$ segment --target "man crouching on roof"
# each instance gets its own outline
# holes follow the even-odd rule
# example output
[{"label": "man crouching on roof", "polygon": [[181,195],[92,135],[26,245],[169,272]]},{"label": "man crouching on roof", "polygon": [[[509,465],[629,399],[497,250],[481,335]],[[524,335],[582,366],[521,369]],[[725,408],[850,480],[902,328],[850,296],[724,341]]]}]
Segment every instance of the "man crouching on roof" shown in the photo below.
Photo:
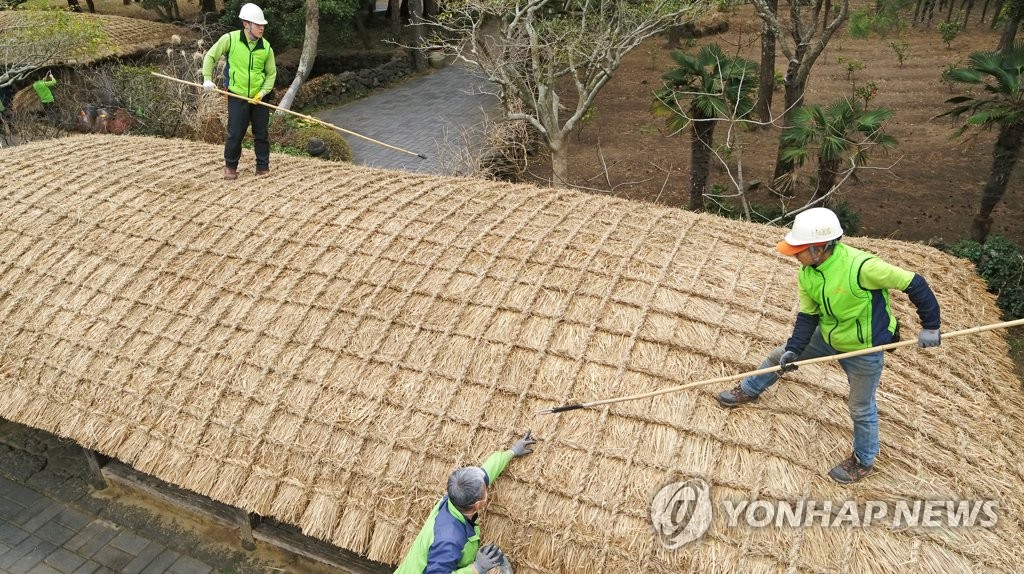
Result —
[{"label": "man crouching on roof", "polygon": [[532,445],[536,442],[529,431],[509,449],[492,453],[481,466],[460,468],[450,474],[447,484],[447,493],[433,509],[395,574],[483,574],[507,562],[501,550],[494,545],[480,546],[480,530],[477,523],[479,514],[488,504],[488,488],[514,457],[520,457],[532,453]]}]

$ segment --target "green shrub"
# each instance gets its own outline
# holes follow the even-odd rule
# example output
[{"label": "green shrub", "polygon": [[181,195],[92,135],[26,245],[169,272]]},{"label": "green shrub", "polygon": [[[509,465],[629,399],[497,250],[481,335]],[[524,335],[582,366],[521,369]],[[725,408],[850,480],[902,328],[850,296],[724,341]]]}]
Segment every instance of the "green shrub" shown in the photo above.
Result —
[{"label": "green shrub", "polygon": [[938,30],[948,50],[951,46],[951,42],[958,36],[962,24],[959,18],[958,19],[945,21],[938,24]]},{"label": "green shrub", "polygon": [[848,32],[851,37],[859,39],[867,38],[871,34],[873,21],[871,16],[866,9],[857,9],[850,12],[848,27]]},{"label": "green shrub", "polygon": [[1008,321],[1024,317],[1024,259],[1018,246],[1003,236],[991,235],[983,245],[971,240],[961,240],[948,249],[953,255],[970,260],[975,264],[978,273],[986,282],[989,291],[997,295],[997,303]]},{"label": "green shrub", "polygon": [[318,124],[288,116],[284,117],[272,116],[269,132],[270,141],[274,151],[291,155],[309,157],[307,146],[310,139],[317,138],[323,141],[326,145],[330,159],[336,161],[352,161],[352,155],[351,150],[342,136],[334,130]]},{"label": "green shrub", "polygon": [[899,65],[902,68],[908,56],[909,43],[905,41],[892,41],[888,44],[897,57]]}]

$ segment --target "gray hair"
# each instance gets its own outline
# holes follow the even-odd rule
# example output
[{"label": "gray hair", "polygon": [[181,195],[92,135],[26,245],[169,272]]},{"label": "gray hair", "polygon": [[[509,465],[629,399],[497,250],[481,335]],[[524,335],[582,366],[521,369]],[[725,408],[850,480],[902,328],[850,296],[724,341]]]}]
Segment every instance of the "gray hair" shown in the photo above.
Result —
[{"label": "gray hair", "polygon": [[447,484],[447,491],[450,501],[458,508],[462,510],[467,509],[483,498],[486,484],[485,477],[485,471],[479,466],[459,468],[450,474]]}]

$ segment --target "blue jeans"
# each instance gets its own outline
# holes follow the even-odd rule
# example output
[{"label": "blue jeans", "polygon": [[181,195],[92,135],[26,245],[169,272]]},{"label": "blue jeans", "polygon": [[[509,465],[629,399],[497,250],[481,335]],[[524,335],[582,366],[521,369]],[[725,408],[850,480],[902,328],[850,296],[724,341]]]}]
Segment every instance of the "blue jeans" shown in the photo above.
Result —
[{"label": "blue jeans", "polygon": [[[854,431],[853,450],[862,465],[872,466],[879,451],[879,432],[876,393],[884,365],[884,352],[880,351],[859,356],[842,359],[838,362],[846,373],[850,389],[848,403]],[[758,396],[778,380],[778,371],[746,378],[741,383],[741,389],[746,395]],[[820,329],[816,329],[803,353],[798,357],[801,360],[833,355],[840,353],[824,342]],[[761,364],[760,368],[776,367],[785,350],[783,345],[772,351]]]}]

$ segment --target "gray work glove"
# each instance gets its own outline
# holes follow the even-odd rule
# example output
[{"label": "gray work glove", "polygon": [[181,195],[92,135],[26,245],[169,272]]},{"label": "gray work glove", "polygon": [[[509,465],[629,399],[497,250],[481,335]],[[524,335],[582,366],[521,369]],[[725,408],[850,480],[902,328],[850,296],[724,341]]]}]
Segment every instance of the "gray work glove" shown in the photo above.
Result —
[{"label": "gray work glove", "polygon": [[532,446],[536,441],[532,436],[532,431],[527,431],[523,437],[514,443],[510,449],[513,453],[514,457],[520,457],[532,453]]},{"label": "gray work glove", "polygon": [[922,329],[919,334],[918,341],[918,345],[923,348],[932,347],[936,347],[941,344],[940,333],[940,329]]},{"label": "gray work glove", "polygon": [[798,359],[798,354],[792,351],[787,351],[780,357],[779,366],[782,373],[790,372],[798,369],[798,366],[791,364]]},{"label": "gray work glove", "polygon": [[479,574],[483,574],[500,565],[503,558],[503,552],[495,545],[492,544],[481,547],[478,551],[474,563],[476,569]]},{"label": "gray work glove", "polygon": [[210,80],[204,80],[203,85],[203,89],[206,91],[212,91],[216,89],[216,85]]}]

